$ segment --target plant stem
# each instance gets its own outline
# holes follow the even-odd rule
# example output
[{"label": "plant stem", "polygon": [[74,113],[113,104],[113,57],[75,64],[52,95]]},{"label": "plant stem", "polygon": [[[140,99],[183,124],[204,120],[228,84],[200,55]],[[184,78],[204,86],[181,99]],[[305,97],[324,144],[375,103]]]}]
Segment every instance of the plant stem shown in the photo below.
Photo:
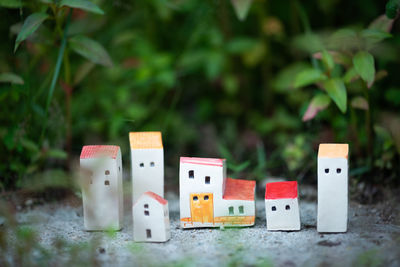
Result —
[{"label": "plant stem", "polygon": [[72,10],[70,10],[68,16],[65,27],[63,36],[60,47],[53,76],[49,90],[49,92],[46,103],[45,110],[45,119],[43,123],[42,130],[40,138],[40,144],[42,145],[45,132],[47,127],[48,117],[48,112],[49,108],[52,98],[57,80],[58,80],[60,70],[66,44],[68,29],[70,23],[72,12]]}]

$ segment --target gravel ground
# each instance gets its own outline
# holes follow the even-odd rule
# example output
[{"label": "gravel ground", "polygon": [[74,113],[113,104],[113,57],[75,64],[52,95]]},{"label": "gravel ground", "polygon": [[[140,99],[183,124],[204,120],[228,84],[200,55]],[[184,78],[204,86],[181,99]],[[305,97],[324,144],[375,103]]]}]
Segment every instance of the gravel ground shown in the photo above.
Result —
[{"label": "gravel ground", "polygon": [[[73,205],[68,201],[58,202],[28,207],[17,212],[16,217],[20,224],[31,227],[39,233],[39,244],[51,249],[54,245],[56,238],[61,238],[70,244],[94,244],[91,257],[98,263],[105,266],[157,266],[161,265],[184,266],[265,266],[269,264],[276,266],[348,266],[353,265],[380,266],[400,266],[400,225],[398,219],[398,208],[387,210],[389,204],[363,205],[351,203],[349,213],[349,231],[343,234],[320,234],[316,232],[316,203],[300,201],[302,229],[297,232],[267,232],[266,227],[264,205],[264,200],[257,200],[257,217],[255,226],[246,228],[183,230],[179,228],[179,203],[176,195],[170,194],[166,196],[169,201],[172,236],[171,240],[165,243],[133,243],[132,238],[132,220],[127,198],[125,205],[124,229],[114,235],[102,232],[84,232],[82,208],[78,200]],[[59,255],[58,263],[67,262],[71,254],[65,253]]]}]

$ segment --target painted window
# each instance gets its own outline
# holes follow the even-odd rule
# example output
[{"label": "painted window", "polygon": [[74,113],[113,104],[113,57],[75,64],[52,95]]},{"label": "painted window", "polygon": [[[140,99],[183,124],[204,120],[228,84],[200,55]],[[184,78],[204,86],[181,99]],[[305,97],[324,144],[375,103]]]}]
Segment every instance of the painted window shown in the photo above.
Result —
[{"label": "painted window", "polygon": [[229,215],[233,215],[234,213],[234,209],[232,205],[230,208],[229,206]]},{"label": "painted window", "polygon": [[290,210],[290,205],[286,205],[285,208],[286,210]]},{"label": "painted window", "polygon": [[149,204],[144,204],[144,214],[145,216],[149,216],[150,214],[148,208],[149,210]]},{"label": "painted window", "polygon": [[190,179],[194,179],[194,170],[189,170],[189,177]]},{"label": "painted window", "polygon": [[278,210],[277,209],[276,206],[272,206],[271,210],[274,211]]},{"label": "painted window", "polygon": [[108,186],[110,185],[110,184],[109,180],[105,180],[104,184]]},{"label": "painted window", "polygon": [[239,206],[239,214],[244,214],[244,206]]},{"label": "painted window", "polygon": [[139,165],[142,169],[144,167],[144,163],[140,163]]},{"label": "painted window", "polygon": [[337,168],[336,171],[339,175],[341,172],[341,168]]},{"label": "painted window", "polygon": [[108,170],[106,170],[105,173],[105,175],[110,175],[110,171]]},{"label": "painted window", "polygon": [[325,171],[325,173],[329,173],[329,168],[326,168]]},{"label": "painted window", "polygon": [[210,176],[205,176],[205,184],[210,184]]},{"label": "painted window", "polygon": [[146,229],[146,236],[148,239],[152,237],[151,230],[150,229]]},{"label": "painted window", "polygon": [[149,216],[149,211],[147,210],[145,210],[144,213],[145,216]]},{"label": "painted window", "polygon": [[150,162],[150,167],[154,167],[155,165],[155,163],[154,162]]},{"label": "painted window", "polygon": [[193,198],[194,201],[197,201],[198,199],[197,195],[196,197],[195,195]]},{"label": "painted window", "polygon": [[205,195],[204,198],[204,200],[209,200],[209,196],[207,195]]},{"label": "painted window", "polygon": [[144,204],[144,208],[149,208],[149,205],[148,204]]}]

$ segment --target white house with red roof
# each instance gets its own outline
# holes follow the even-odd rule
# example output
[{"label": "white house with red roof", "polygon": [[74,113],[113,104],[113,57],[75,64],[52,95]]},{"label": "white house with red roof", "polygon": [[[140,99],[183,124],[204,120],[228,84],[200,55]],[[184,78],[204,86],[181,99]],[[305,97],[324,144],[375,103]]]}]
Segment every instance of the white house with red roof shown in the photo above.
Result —
[{"label": "white house with red roof", "polygon": [[121,152],[119,146],[105,145],[93,145],[89,146],[83,146],[80,157],[81,177],[80,182],[82,190],[84,221],[84,228],[89,231],[102,230],[111,230],[109,229],[119,230],[122,228],[123,212],[123,199],[122,176],[122,163]]},{"label": "white house with red roof", "polygon": [[267,229],[273,231],[278,230],[287,231],[300,230],[300,217],[298,199],[298,188],[297,181],[285,181],[283,182],[274,182],[266,184],[265,201]]},{"label": "white house with red roof", "polygon": [[170,238],[170,227],[168,203],[165,199],[158,195],[150,191],[143,194],[133,205],[132,211],[133,215],[133,235],[134,241],[139,242],[167,242]]},{"label": "white house with red roof", "polygon": [[229,226],[249,226],[254,225],[255,219],[255,181],[244,180],[227,178],[226,171],[226,159],[204,158],[180,157],[180,173],[179,177],[180,181],[180,219],[182,228],[212,227]]}]

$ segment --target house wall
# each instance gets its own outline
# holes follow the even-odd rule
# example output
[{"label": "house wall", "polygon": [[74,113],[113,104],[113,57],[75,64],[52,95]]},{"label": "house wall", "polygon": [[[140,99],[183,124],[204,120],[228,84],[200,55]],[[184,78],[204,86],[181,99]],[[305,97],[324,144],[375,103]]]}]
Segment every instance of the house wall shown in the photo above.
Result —
[{"label": "house wall", "polygon": [[[163,242],[167,241],[170,237],[170,228],[168,208],[168,204],[163,205],[149,196],[143,195],[134,205],[132,209],[133,219],[133,237],[135,241],[140,242]],[[151,238],[148,238],[146,231],[147,229],[151,230]],[[149,211],[149,215],[147,217],[145,214],[145,210]],[[147,203],[148,208],[143,207]]]},{"label": "house wall", "polygon": [[[318,209],[317,228],[318,232],[347,232],[348,208],[348,160],[344,158],[318,158]],[[337,172],[338,167],[342,171],[338,174]],[[329,173],[325,173],[325,169],[329,169]]]},{"label": "house wall", "polygon": [[[205,165],[186,163],[180,163],[180,171],[179,175],[180,183],[180,215],[181,219],[191,217],[190,210],[190,193],[212,193],[214,202],[214,214],[215,212],[215,203],[222,201],[222,196],[224,189],[226,177],[226,168],[224,163],[222,167],[218,166]],[[210,184],[205,184],[205,176],[210,176]],[[194,178],[189,178],[189,173],[190,169],[194,171]]]},{"label": "house wall", "polygon": [[[298,201],[297,197],[293,199],[266,199],[265,202],[266,215],[267,225],[267,230],[300,230],[300,218]],[[286,205],[289,205],[290,209],[286,211]],[[272,207],[275,207],[275,211],[272,210]]]},{"label": "house wall", "polygon": [[[151,191],[164,198],[164,156],[163,149],[131,149],[131,160],[132,188],[133,204],[144,192]],[[154,166],[150,166],[153,161]],[[143,164],[143,167],[140,165]]]},{"label": "house wall", "polygon": [[[122,174],[121,155],[119,151],[117,159],[107,158],[95,158],[81,159],[80,163],[82,170],[84,170],[81,182],[84,214],[84,226],[86,230],[95,230],[122,229],[122,223],[123,208],[122,199]],[[107,176],[106,171],[110,171]]]}]

